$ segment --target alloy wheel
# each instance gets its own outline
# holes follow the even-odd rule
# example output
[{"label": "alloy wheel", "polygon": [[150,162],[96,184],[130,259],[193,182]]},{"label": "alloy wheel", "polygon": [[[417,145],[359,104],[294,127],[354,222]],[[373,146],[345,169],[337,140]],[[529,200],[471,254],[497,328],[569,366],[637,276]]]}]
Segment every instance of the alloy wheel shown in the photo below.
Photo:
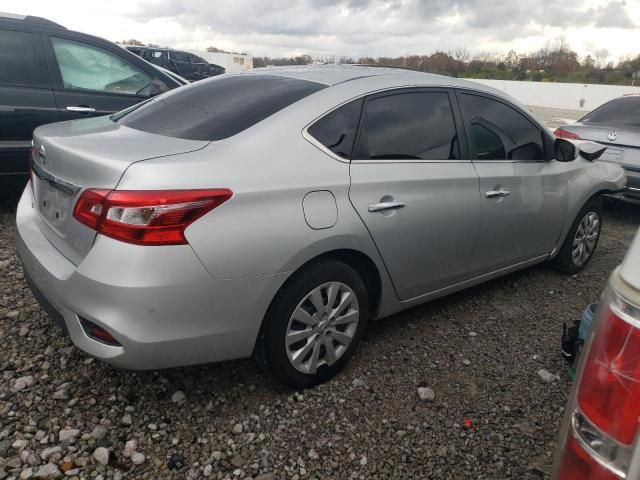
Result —
[{"label": "alloy wheel", "polygon": [[330,366],[336,363],[346,351],[353,340],[357,330],[360,314],[358,301],[356,295],[352,289],[344,283],[336,282],[331,282],[320,285],[309,292],[297,306],[291,316],[286,331],[285,344],[288,360],[297,371],[307,374],[315,374],[320,366],[326,365]]},{"label": "alloy wheel", "polygon": [[572,249],[572,258],[575,265],[581,267],[589,260],[595,248],[600,232],[600,218],[598,213],[590,211],[582,219],[575,234]]}]

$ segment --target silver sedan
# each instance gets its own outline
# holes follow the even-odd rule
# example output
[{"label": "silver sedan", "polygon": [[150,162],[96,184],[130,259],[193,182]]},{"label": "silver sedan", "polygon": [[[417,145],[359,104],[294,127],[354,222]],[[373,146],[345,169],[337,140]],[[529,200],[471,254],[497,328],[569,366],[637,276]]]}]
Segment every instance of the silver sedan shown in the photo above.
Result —
[{"label": "silver sedan", "polygon": [[632,202],[640,202],[640,95],[632,94],[611,100],[586,115],[575,123],[558,128],[555,132],[557,137],[574,140],[588,140],[595,141],[607,147],[605,151],[598,161],[606,161],[622,166],[627,176],[627,184],[624,190],[613,197]]},{"label": "silver sedan", "polygon": [[553,261],[558,268],[572,274],[584,267],[595,251],[601,227],[600,194],[622,190],[626,179],[620,166],[594,161],[604,150],[597,144],[556,139],[525,109],[500,92],[475,83],[405,70],[352,66],[317,66],[258,70],[249,74],[225,75],[177,89],[112,116],[48,125],[35,130],[31,178],[17,209],[18,250],[34,294],[82,351],[125,369],[155,369],[254,356],[281,381],[295,387],[308,387],[333,377],[352,356],[368,322],[539,262]]}]

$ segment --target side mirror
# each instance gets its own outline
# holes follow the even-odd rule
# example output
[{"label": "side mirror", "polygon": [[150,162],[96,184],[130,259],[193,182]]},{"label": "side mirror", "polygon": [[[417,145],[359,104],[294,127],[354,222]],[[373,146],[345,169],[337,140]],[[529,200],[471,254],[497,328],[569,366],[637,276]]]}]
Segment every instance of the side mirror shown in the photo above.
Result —
[{"label": "side mirror", "polygon": [[555,151],[555,157],[557,161],[564,162],[570,162],[576,159],[577,155],[577,147],[571,142],[567,140],[561,138],[557,138],[554,145]]},{"label": "side mirror", "polygon": [[606,147],[594,142],[586,141],[580,143],[578,147],[579,149],[580,156],[589,161],[593,161],[598,159],[606,151]]}]

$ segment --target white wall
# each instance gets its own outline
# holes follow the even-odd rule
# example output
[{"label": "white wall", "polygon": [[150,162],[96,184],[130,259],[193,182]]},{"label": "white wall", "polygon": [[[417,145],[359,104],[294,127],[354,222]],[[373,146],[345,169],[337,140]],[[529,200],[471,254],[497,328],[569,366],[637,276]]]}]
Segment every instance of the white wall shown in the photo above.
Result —
[{"label": "white wall", "polygon": [[610,100],[621,96],[625,94],[634,93],[640,94],[640,87],[587,84],[555,83],[519,81],[489,80],[482,79],[468,79],[491,86],[499,90],[506,92],[525,105],[533,106],[572,110],[590,111]]},{"label": "white wall", "polygon": [[239,73],[253,69],[253,60],[252,56],[248,55],[225,53],[218,53],[193,50],[188,51],[205,59],[207,62],[221,66],[225,68],[227,73]]}]

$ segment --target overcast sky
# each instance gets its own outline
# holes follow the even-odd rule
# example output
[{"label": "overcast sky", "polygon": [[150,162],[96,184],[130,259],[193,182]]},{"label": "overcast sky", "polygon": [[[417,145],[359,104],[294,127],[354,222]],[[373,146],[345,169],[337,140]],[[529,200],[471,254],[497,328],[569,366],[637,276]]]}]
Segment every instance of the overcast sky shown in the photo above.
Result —
[{"label": "overcast sky", "polygon": [[219,48],[250,51],[253,55],[286,56],[304,53],[353,56],[394,56],[466,47],[472,52],[506,53],[511,49],[521,52],[533,51],[561,35],[582,55],[606,49],[611,60],[618,60],[621,55],[640,54],[640,0],[245,0],[111,0],[99,1],[77,0],[0,0],[0,11],[44,16],[73,29],[97,35],[115,41],[132,38],[177,48],[203,49],[212,45]]}]

